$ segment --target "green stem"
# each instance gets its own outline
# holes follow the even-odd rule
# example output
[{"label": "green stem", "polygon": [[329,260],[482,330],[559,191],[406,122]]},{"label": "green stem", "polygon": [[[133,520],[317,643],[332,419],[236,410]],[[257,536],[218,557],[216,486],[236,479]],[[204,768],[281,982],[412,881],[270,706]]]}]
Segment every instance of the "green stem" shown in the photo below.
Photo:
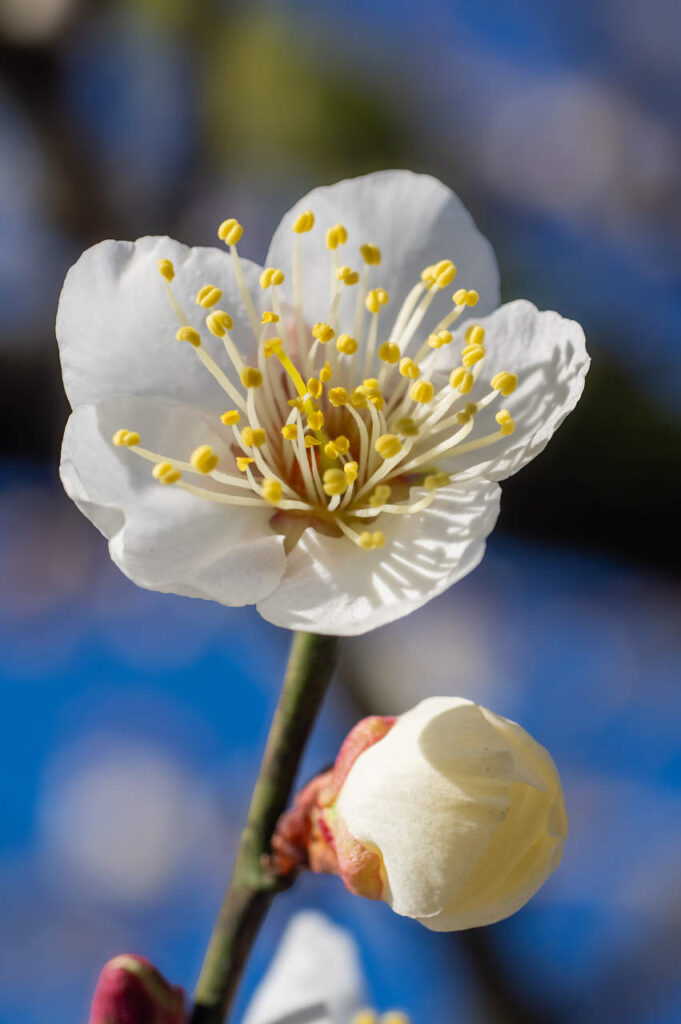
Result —
[{"label": "green stem", "polygon": [[253,793],[246,826],[242,834],[234,868],[205,956],[195,994],[195,1005],[190,1024],[222,1024],[230,1009],[244,968],[261,923],[275,895],[291,883],[274,877],[263,870],[263,859],[270,851],[271,839],[279,817],[286,808],[303,751],[333,673],[337,638],[297,632],[294,637],[285,678]]}]

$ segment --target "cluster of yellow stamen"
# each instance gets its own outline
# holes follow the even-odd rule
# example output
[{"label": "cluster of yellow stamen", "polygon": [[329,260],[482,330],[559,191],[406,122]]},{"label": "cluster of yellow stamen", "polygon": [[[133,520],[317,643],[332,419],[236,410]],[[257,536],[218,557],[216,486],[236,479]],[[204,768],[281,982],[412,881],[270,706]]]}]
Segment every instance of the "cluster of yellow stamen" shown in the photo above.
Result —
[{"label": "cluster of yellow stamen", "polygon": [[[221,450],[201,444],[185,460],[143,449],[139,432],[124,428],[117,431],[112,442],[154,463],[153,478],[207,500],[305,516],[306,525],[317,520],[325,532],[348,538],[365,552],[385,545],[384,531],[370,528],[378,517],[423,512],[455,475],[457,456],[497,443],[514,431],[514,420],[506,408],[495,411],[497,431],[468,441],[480,412],[499,397],[513,394],[519,380],[506,369],[493,375],[487,391],[474,401],[469,398],[479,380],[486,355],[485,329],[475,322],[466,329],[458,363],[444,382],[437,368],[439,350],[454,343],[451,325],[478,302],[478,292],[461,287],[452,294],[452,307],[425,337],[421,325],[437,294],[450,286],[458,270],[447,258],[425,268],[394,317],[389,331],[381,327],[392,297],[372,276],[381,264],[381,250],[369,241],[359,246],[360,270],[339,262],[337,250],[348,243],[348,231],[342,223],[330,226],[322,236],[330,255],[331,290],[328,321],[305,323],[300,244],[316,225],[313,211],[303,210],[293,222],[292,282],[279,267],[266,267],[259,276],[260,290],[270,296],[272,308],[257,314],[258,303],[247,286],[237,247],[244,229],[233,217],[221,223],[217,234],[230,249],[234,278],[254,337],[249,364],[232,337],[235,311],[220,309],[224,291],[211,281],[201,286],[195,296],[208,334],[220,340],[229,365],[226,370],[205,346],[201,328],[190,324],[171,287],[176,275],[172,260],[159,259],[158,268],[179,323],[176,340],[188,343],[230,400],[230,407],[215,420],[226,432]],[[343,289],[352,287],[356,310],[351,323],[339,323]],[[210,489],[191,482],[192,475],[211,479]],[[290,284],[293,303],[286,306],[281,286]],[[285,515],[277,517],[278,528],[286,530]],[[436,464],[447,459],[446,471]]]}]

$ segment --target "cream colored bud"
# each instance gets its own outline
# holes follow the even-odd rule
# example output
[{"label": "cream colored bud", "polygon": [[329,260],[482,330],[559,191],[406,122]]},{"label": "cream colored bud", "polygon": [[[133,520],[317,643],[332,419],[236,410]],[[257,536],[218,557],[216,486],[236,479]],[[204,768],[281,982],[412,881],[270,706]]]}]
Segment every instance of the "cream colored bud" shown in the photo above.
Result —
[{"label": "cream colored bud", "polygon": [[[468,700],[451,696],[428,698],[398,718],[378,742],[353,742],[353,729],[341,752],[337,794],[329,807],[320,810],[336,844],[340,875],[354,892],[384,900],[400,915],[412,917],[434,931],[460,930],[494,923],[518,911],[537,891],[559,864],[568,828],[561,785],[555,765],[545,749],[520,726]],[[357,866],[370,856],[380,856],[380,870],[366,874],[366,890]],[[353,753],[348,771],[348,751]]]}]

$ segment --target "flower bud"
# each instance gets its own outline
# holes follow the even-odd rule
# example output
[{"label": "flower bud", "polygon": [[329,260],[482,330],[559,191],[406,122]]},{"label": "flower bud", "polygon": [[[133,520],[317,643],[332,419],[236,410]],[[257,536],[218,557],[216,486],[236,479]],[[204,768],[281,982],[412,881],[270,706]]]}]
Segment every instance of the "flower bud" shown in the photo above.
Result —
[{"label": "flower bud", "polygon": [[90,1011],[89,1024],[184,1024],[187,1018],[182,988],[170,985],[149,961],[140,956],[124,954],[111,959],[101,971]]},{"label": "flower bud", "polygon": [[319,778],[313,806],[309,807],[308,864],[313,870],[337,873],[351,892],[387,902],[398,914],[416,919],[433,931],[452,931],[494,923],[516,912],[533,896],[560,862],[568,825],[558,773],[547,751],[518,725],[464,698],[439,697],[427,699],[396,719],[374,718],[362,720],[348,735],[332,771]]}]

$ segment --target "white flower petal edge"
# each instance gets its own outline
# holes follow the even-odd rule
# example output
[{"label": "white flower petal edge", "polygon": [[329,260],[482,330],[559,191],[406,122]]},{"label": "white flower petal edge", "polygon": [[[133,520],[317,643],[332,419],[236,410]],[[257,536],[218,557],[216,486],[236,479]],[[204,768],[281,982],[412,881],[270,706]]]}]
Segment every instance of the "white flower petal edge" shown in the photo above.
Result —
[{"label": "white flower petal edge", "polygon": [[172,452],[179,458],[188,458],[194,446],[209,439],[227,466],[231,456],[210,415],[201,410],[150,397],[110,396],[99,404],[82,406],[71,415],[65,431],[60,472],[65,491],[108,540],[111,557],[125,575],[144,588],[209,599],[234,606],[257,602],[277,585],[285,569],[283,538],[268,529],[269,510],[231,507],[227,515],[223,506],[205,501],[171,487],[160,486],[150,473],[150,463],[112,445],[111,436],[121,421],[130,423],[145,436],[147,443]]},{"label": "white flower petal edge", "polygon": [[[228,253],[215,248],[190,248],[167,237],[143,237],[134,242],[106,240],[85,251],[66,276],[59,303],[56,325],[65,389],[72,407],[94,403],[111,394],[161,395],[219,413],[225,409],[225,395],[196,358],[189,345],[174,340],[179,325],[157,267],[160,259],[172,259],[177,274],[172,286],[189,325],[199,327],[206,312],[195,303],[196,292],[208,282],[217,282],[223,293],[222,303],[230,310],[235,325],[231,333],[245,355],[255,347]],[[252,294],[257,296],[260,268],[249,261],[241,260],[244,274]],[[234,379],[230,364],[224,364],[225,372]]]},{"label": "white flower petal edge", "polygon": [[[386,545],[378,551],[368,553],[308,528],[287,559],[286,572],[277,588],[258,604],[258,612],[269,621],[285,628],[337,635],[356,635],[378,627],[403,616],[423,605],[475,568],[484,554],[486,538],[493,528],[499,512],[500,488],[496,483],[481,479],[468,481],[463,486],[451,485],[438,491],[432,504],[421,512],[403,516],[392,516],[384,528]],[[428,492],[413,488],[413,501]]]},{"label": "white flower petal edge", "polygon": [[308,1024],[348,1024],[352,1017],[364,1004],[364,983],[354,942],[349,933],[333,925],[323,915],[310,911],[297,913],[287,927],[276,955],[266,975],[249,1004],[242,1024],[271,1024],[298,1013]]},{"label": "white flower petal edge", "polygon": [[433,931],[450,931],[494,923],[514,913],[533,896],[560,862],[568,826],[558,773],[547,751],[518,725],[463,698],[428,698],[400,717],[387,735],[357,758],[342,786],[335,808],[354,838],[381,853],[386,880],[383,898],[399,914],[414,918]]},{"label": "white flower petal edge", "polygon": [[[519,377],[516,389],[501,401],[515,422],[515,431],[491,447],[453,457],[443,462],[443,469],[458,474],[468,470],[498,481],[516,472],[539,454],[566,417],[575,407],[583,391],[590,360],[586,351],[584,331],[577,322],[562,317],[555,311],[540,311],[529,301],[517,300],[502,306],[489,316],[479,319],[485,331],[486,373],[490,378],[504,371],[511,371]],[[433,360],[436,377],[442,376],[453,368],[451,356],[462,340],[457,335],[451,345],[436,352]],[[494,416],[499,406],[491,405],[476,415],[480,435],[492,434],[498,428]],[[486,390],[479,379],[468,397],[473,403],[485,397]]]},{"label": "white flower petal edge", "polygon": [[[292,268],[291,227],[302,210],[312,209],[317,222],[327,227],[341,222],[348,230],[348,243],[340,248],[341,261],[361,270],[360,243],[374,243],[381,251],[381,265],[375,269],[372,285],[381,285],[387,289],[398,306],[419,279],[423,268],[451,255],[458,267],[457,284],[478,291],[481,299],[475,315],[495,309],[499,302],[499,273],[493,250],[458,197],[442,183],[431,176],[406,170],[386,170],[316,188],[297,202],[283,218],[273,237],[265,265],[281,266],[290,281]],[[329,265],[312,247],[303,247],[301,263],[304,301],[310,322],[328,319]]]}]

